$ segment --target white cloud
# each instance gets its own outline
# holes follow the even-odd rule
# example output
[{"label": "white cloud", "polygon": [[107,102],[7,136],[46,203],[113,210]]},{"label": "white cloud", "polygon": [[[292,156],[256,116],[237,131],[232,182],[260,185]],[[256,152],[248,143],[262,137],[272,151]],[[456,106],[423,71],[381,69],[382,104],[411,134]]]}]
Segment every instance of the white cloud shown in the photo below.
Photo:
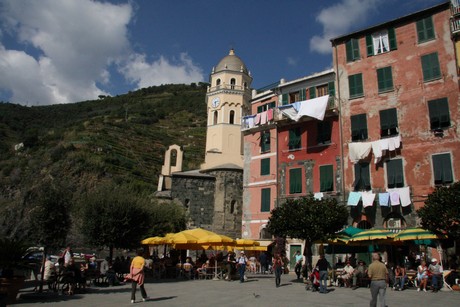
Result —
[{"label": "white cloud", "polygon": [[99,94],[107,94],[99,85],[113,82],[109,70],[111,64],[117,65],[128,81],[135,82],[138,87],[142,87],[165,83],[181,83],[203,80],[201,70],[195,66],[188,56],[182,55],[176,63],[172,64],[163,56],[157,61],[148,64],[144,55],[136,54],[130,46],[128,26],[135,13],[132,3],[117,5],[106,2],[98,2],[90,0],[45,0],[37,1],[15,0],[1,0],[0,25],[0,39],[5,43],[6,36],[15,38],[21,50],[6,49],[7,44],[0,42],[0,91],[12,93],[11,102],[26,104],[45,104],[66,103],[96,98]]},{"label": "white cloud", "polygon": [[377,9],[378,5],[385,2],[382,0],[343,0],[339,3],[321,10],[316,19],[323,27],[323,31],[322,35],[315,35],[310,40],[310,50],[324,54],[331,53],[332,51],[330,39],[349,32],[352,27],[366,22],[370,13]]},{"label": "white cloud", "polygon": [[123,67],[120,68],[120,72],[124,75],[126,79],[134,83],[136,83],[138,88],[146,87],[156,85],[175,83],[187,83],[203,81],[203,73],[201,69],[193,64],[192,60],[186,53],[182,53],[176,65],[172,63],[162,56],[158,60],[151,63],[147,62],[145,54],[133,54]]},{"label": "white cloud", "polygon": [[292,57],[287,57],[286,60],[288,65],[291,66],[297,66],[298,62],[298,60]]}]

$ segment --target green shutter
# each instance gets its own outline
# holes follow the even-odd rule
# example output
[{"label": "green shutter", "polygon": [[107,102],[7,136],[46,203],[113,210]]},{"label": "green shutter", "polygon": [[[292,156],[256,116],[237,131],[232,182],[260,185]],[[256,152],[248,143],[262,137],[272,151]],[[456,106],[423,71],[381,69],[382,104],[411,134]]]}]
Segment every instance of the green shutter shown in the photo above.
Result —
[{"label": "green shutter", "polygon": [[370,184],[369,163],[358,163],[354,165],[355,175],[354,189],[355,191],[366,190],[370,190],[371,186]]},{"label": "green shutter", "polygon": [[269,188],[263,188],[265,189],[261,189],[261,212],[268,212],[270,211],[270,207],[271,189]]},{"label": "green shutter", "polygon": [[367,35],[366,38],[367,55],[367,56],[371,56],[375,54],[374,53],[373,40],[372,35]]},{"label": "green shutter", "polygon": [[289,103],[288,98],[288,94],[282,94],[282,105],[287,105]]},{"label": "green shutter", "polygon": [[316,97],[316,88],[314,87],[310,87],[309,90],[309,99],[317,98]]},{"label": "green shutter", "polygon": [[348,77],[349,83],[349,88],[350,98],[352,98],[361,97],[363,94],[363,89],[362,74],[360,73],[358,74],[352,75]]},{"label": "green shutter", "polygon": [[425,36],[424,21],[425,20],[418,20],[416,24],[418,40],[419,43],[424,41],[426,40]]},{"label": "green shutter", "polygon": [[320,166],[320,192],[324,192],[333,191],[333,166],[331,165],[326,165],[324,166]]},{"label": "green shutter", "polygon": [[421,43],[435,38],[434,26],[433,23],[432,16],[417,21],[416,25],[418,38],[418,42]]},{"label": "green shutter", "polygon": [[270,150],[270,132],[268,131],[262,131],[260,135],[260,142],[261,152],[269,152]]},{"label": "green shutter", "polygon": [[393,28],[389,28],[388,30],[389,42],[390,46],[390,50],[396,50],[397,48],[397,42],[396,38],[395,29]]},{"label": "green shutter", "polygon": [[378,69],[377,70],[378,88],[379,92],[381,92],[388,91],[393,89],[392,70],[390,65],[390,67],[386,67]]},{"label": "green shutter", "polygon": [[432,156],[434,175],[435,184],[448,184],[453,182],[453,176],[452,171],[451,158],[449,153],[445,154],[441,154],[435,155]]},{"label": "green shutter", "polygon": [[260,175],[264,176],[265,175],[270,175],[270,158],[264,158],[266,159],[261,159],[261,170]]},{"label": "green shutter", "polygon": [[270,102],[268,105],[268,109],[272,109],[276,107],[276,102]]},{"label": "green shutter", "polygon": [[295,149],[299,149],[301,146],[301,141],[300,128],[289,129],[289,148],[290,150]]},{"label": "green shutter", "polygon": [[439,64],[438,55],[436,52],[421,57],[422,67],[423,77],[425,82],[440,78],[441,76],[440,68]]},{"label": "green shutter", "polygon": [[318,122],[317,127],[317,142],[318,144],[322,144],[329,143],[331,140],[331,123],[328,121],[324,121],[322,122]]},{"label": "green shutter", "polygon": [[451,126],[450,125],[450,118],[448,102],[447,98],[439,98],[441,99],[433,100],[428,102],[430,121],[430,126],[432,130]]},{"label": "green shutter", "polygon": [[359,115],[354,115],[350,117],[351,121],[352,139],[352,141],[366,140],[368,138],[367,127],[367,121],[366,114],[357,114]]},{"label": "green shutter", "polygon": [[259,113],[263,112],[263,106],[258,106],[257,109],[257,113]]},{"label": "green shutter", "polygon": [[352,46],[353,56],[353,60],[358,60],[360,58],[359,45],[359,40],[357,39],[352,39]]},{"label": "green shutter", "polygon": [[301,89],[299,93],[299,101],[302,101],[306,100],[306,89]]},{"label": "green shutter", "polygon": [[330,96],[335,97],[335,85],[334,81],[330,81],[332,82],[328,82],[328,92]]},{"label": "green shutter", "polygon": [[387,184],[388,188],[394,188],[403,187],[404,185],[404,178],[403,173],[402,160],[400,159],[394,159],[396,160],[391,160],[387,161]]},{"label": "green shutter", "polygon": [[346,42],[346,56],[347,62],[352,62],[354,60],[353,58],[352,41],[350,40]]},{"label": "green shutter", "polygon": [[295,169],[291,169],[289,172],[289,181],[290,179],[289,190],[290,194],[293,194],[302,193],[302,176],[300,167]]}]

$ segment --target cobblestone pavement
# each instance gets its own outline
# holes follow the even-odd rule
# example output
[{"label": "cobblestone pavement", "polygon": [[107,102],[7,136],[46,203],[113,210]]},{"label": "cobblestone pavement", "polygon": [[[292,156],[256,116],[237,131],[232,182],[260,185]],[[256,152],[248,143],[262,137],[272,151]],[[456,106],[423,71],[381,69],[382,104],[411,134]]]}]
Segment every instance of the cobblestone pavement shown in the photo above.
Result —
[{"label": "cobblestone pavement", "polygon": [[[354,290],[347,288],[329,287],[329,294],[321,294],[317,292],[306,291],[303,283],[296,280],[294,275],[283,275],[280,288],[276,288],[273,276],[269,275],[250,276],[247,282],[214,280],[175,280],[147,281],[145,287],[150,299],[146,302],[142,302],[139,289],[137,289],[135,306],[196,306],[288,306],[369,306],[370,292],[368,288],[361,288]],[[52,293],[36,294],[32,292],[32,288],[26,288],[22,290],[18,299],[16,305],[27,306],[43,305],[50,306],[130,306],[130,285],[122,285],[113,287],[89,287],[85,293],[71,296],[59,295]],[[415,306],[460,306],[460,291],[442,291],[435,293],[416,292],[414,288],[403,291],[393,291],[387,288],[387,306]]]}]

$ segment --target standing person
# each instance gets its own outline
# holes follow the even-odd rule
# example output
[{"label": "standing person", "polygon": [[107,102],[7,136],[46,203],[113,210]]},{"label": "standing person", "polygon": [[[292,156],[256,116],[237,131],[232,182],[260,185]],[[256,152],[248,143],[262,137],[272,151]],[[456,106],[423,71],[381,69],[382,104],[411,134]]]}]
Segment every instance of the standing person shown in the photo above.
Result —
[{"label": "standing person", "polygon": [[441,280],[442,282],[442,268],[438,263],[436,258],[432,258],[432,262],[429,266],[428,269],[432,275],[432,291],[435,292],[436,292],[441,288],[442,284],[440,285]]},{"label": "standing person", "polygon": [[280,286],[281,276],[284,266],[284,263],[280,255],[281,254],[276,254],[274,258],[273,257],[273,262],[272,266],[275,273],[275,283],[277,288]]},{"label": "standing person", "polygon": [[126,278],[131,279],[132,283],[131,299],[131,303],[135,303],[135,298],[136,288],[139,284],[142,297],[144,302],[149,299],[145,290],[144,286],[144,282],[145,274],[144,275],[145,260],[142,256],[144,251],[138,249],[137,255],[132,261],[130,267],[130,272]]},{"label": "standing person", "polygon": [[388,282],[388,270],[384,263],[381,262],[379,253],[373,253],[372,256],[373,261],[368,269],[368,275],[371,280],[370,290],[371,292],[371,296],[370,307],[377,307],[377,297],[379,297],[381,307],[385,307],[386,306],[385,302],[386,286]]},{"label": "standing person", "polygon": [[303,257],[300,252],[301,251],[297,251],[295,255],[295,272],[297,276],[297,279],[300,279],[302,268]]},{"label": "standing person", "polygon": [[264,274],[268,271],[268,261],[267,256],[265,252],[262,252],[259,256],[259,260],[261,267],[261,273]]},{"label": "standing person", "polygon": [[325,259],[324,254],[321,254],[319,259],[316,265],[319,271],[320,281],[320,293],[326,294],[327,292],[327,283],[328,271],[331,267],[328,261]]},{"label": "standing person", "polygon": [[244,281],[244,277],[246,266],[248,260],[243,251],[241,251],[240,256],[237,261],[238,270],[239,270],[240,279],[240,283],[243,283]]},{"label": "standing person", "polygon": [[64,266],[68,266],[70,264],[70,260],[73,258],[73,254],[70,246],[67,246],[65,250],[64,251],[63,257],[64,259]]},{"label": "standing person", "polygon": [[227,255],[226,263],[227,271],[227,275],[225,278],[225,280],[231,281],[232,279],[232,273],[234,272],[235,262],[236,264],[235,255],[232,251],[229,251]]}]

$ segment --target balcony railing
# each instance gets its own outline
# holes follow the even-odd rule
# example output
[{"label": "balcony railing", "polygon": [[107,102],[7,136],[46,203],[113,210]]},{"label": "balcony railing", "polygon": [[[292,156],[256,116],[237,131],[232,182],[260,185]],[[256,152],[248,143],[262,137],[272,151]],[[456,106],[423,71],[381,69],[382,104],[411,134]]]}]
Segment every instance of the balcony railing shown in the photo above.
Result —
[{"label": "balcony railing", "polygon": [[221,90],[234,90],[241,91],[245,90],[244,86],[240,85],[226,84],[222,84],[214,87],[210,87],[208,88],[208,92],[216,91]]},{"label": "balcony railing", "polygon": [[451,5],[450,5],[452,17],[453,16],[460,14],[460,0],[451,0]]},{"label": "balcony railing", "polygon": [[460,19],[459,17],[455,17],[450,19],[451,33],[454,34],[460,32]]}]

